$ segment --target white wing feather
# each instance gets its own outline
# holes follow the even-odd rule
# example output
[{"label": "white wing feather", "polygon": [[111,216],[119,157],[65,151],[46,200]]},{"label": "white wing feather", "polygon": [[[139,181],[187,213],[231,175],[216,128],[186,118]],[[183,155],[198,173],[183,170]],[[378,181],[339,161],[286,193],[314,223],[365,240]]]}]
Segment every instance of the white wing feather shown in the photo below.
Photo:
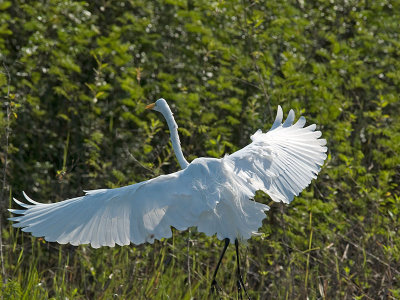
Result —
[{"label": "white wing feather", "polygon": [[271,128],[267,133],[262,133],[260,129],[251,137],[252,143],[240,150],[227,157],[230,161],[235,173],[246,182],[253,191],[262,190],[268,194],[274,201],[288,203],[292,201],[295,195],[297,196],[317,175],[326,157],[327,148],[325,139],[318,139],[321,135],[321,131],[315,131],[316,125],[314,124],[304,128],[305,122],[305,117],[300,117],[298,121],[293,125],[294,113],[291,109],[285,122],[282,123],[283,115],[281,107],[279,106],[276,118]]},{"label": "white wing feather", "polygon": [[14,199],[16,203],[26,209],[20,210],[10,209],[10,211],[21,216],[11,218],[14,227],[19,227],[35,236],[42,236],[48,241],[56,241],[61,244],[70,243],[74,245],[90,243],[94,247],[134,244],[151,243],[156,239],[172,237],[171,225],[180,231],[192,226],[197,226],[198,230],[210,236],[216,234],[219,239],[229,238],[233,244],[235,238],[248,239],[262,224],[268,206],[251,200],[257,190],[262,190],[269,194],[273,200],[288,203],[306,187],[317,174],[326,157],[325,140],[319,138],[321,134],[313,125],[303,128],[305,120],[302,116],[293,126],[294,114],[291,110],[286,121],[282,124],[283,113],[279,105],[276,119],[270,131],[264,134],[259,130],[251,137],[252,143],[231,155],[221,159],[207,158],[198,158],[191,162],[184,170],[125,187],[89,191],[83,196],[55,203],[45,204],[33,201],[24,193],[29,205]]},{"label": "white wing feather", "polygon": [[[22,210],[9,210],[14,213],[23,215],[9,219],[18,222],[12,225],[16,227],[23,227],[22,231],[30,232],[35,236],[42,236],[48,241],[56,241],[61,244],[70,243],[74,245],[90,243],[95,249],[102,246],[126,245],[130,243],[138,244],[172,236],[170,226],[183,230],[194,225],[197,216],[215,204],[204,201],[201,189],[196,189],[196,184],[188,174],[199,171],[193,166],[182,171],[167,175],[163,175],[150,180],[121,188],[87,191],[85,196],[54,203],[46,204],[35,202],[24,194],[26,198],[33,205],[28,205],[14,199],[16,203],[28,209]],[[197,183],[202,181],[202,174],[197,174]]]},{"label": "white wing feather", "polygon": [[88,191],[84,196],[63,201],[56,203],[44,204],[33,201],[24,194],[27,200],[32,203],[28,205],[14,199],[16,203],[27,209],[21,210],[10,209],[12,213],[22,215],[9,219],[16,222],[12,226],[24,228],[22,230],[38,237],[43,237],[48,241],[57,242],[61,244],[69,243],[73,245],[88,244],[95,248],[102,246],[126,245],[130,243],[139,244],[146,242],[152,243],[155,239],[172,237],[171,226],[179,230],[184,230],[192,226],[197,226],[199,231],[210,236],[216,234],[219,239],[229,238],[233,243],[235,238],[248,239],[262,225],[262,221],[265,217],[264,211],[269,210],[266,205],[249,200],[254,194],[236,178],[234,174],[224,162],[224,159],[200,158],[194,160],[188,167],[181,171],[167,175],[163,175],[147,181],[120,188]]}]

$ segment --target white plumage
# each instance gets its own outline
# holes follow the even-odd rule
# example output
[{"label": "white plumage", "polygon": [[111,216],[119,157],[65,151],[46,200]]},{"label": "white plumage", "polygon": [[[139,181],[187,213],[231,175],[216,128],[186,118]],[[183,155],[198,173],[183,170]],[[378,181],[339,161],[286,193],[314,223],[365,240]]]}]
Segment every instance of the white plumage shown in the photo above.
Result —
[{"label": "white plumage", "polygon": [[304,128],[305,120],[302,116],[294,125],[294,112],[290,110],[287,120],[282,124],[283,113],[280,106],[273,126],[266,134],[259,130],[251,137],[252,143],[240,150],[221,159],[209,158],[198,158],[188,164],[182,153],[177,132],[177,126],[168,105],[164,99],[159,99],[156,103],[147,107],[160,111],[166,119],[171,133],[171,138],[177,158],[183,170],[168,175],[164,175],[132,185],[114,189],[104,189],[89,191],[83,196],[55,203],[45,204],[36,202],[24,195],[31,204],[26,204],[14,199],[16,203],[25,208],[21,210],[9,209],[18,216],[9,219],[16,222],[13,227],[19,227],[37,237],[43,237],[48,241],[55,241],[62,244],[69,243],[73,245],[89,244],[93,247],[135,244],[147,242],[151,243],[156,239],[171,237],[171,225],[180,231],[196,225],[198,230],[210,236],[216,234],[219,239],[228,239],[233,243],[236,239],[245,240],[255,233],[262,224],[268,206],[252,200],[257,190],[265,191],[273,200],[288,203],[305,188],[318,173],[326,157],[326,141],[320,138],[321,132],[315,130],[315,124]]}]

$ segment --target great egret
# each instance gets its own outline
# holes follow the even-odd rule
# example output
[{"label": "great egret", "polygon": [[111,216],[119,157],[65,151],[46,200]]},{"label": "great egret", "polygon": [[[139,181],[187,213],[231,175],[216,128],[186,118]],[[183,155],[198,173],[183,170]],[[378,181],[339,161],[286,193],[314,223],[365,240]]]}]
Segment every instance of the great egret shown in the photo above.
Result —
[{"label": "great egret", "polygon": [[213,276],[212,289],[217,285],[215,278],[223,256],[229,243],[235,243],[238,267],[238,289],[245,289],[240,273],[238,248],[239,242],[249,239],[261,226],[269,206],[252,200],[256,191],[261,190],[267,193],[274,201],[288,203],[305,188],[318,173],[326,157],[326,140],[320,139],[321,131],[315,131],[316,124],[304,127],[306,118],[302,117],[293,125],[294,113],[291,109],[286,121],[282,124],[283,110],[278,106],[277,116],[270,130],[266,134],[259,130],[251,137],[252,142],[237,152],[219,159],[215,158],[196,158],[189,164],[182,154],[176,123],[167,102],[162,98],[146,107],[161,112],[167,121],[174,151],[182,170],[128,186],[112,189],[103,189],[86,191],[84,196],[50,204],[38,203],[23,193],[30,205],[14,199],[16,203],[25,208],[21,210],[9,209],[12,213],[21,215],[9,219],[16,222],[12,226],[23,228],[22,231],[31,232],[33,236],[42,237],[49,242],[68,243],[74,245],[89,244],[93,247],[138,244],[171,237],[171,226],[181,231],[196,225],[198,230],[209,236],[216,234],[217,238],[226,241]]}]

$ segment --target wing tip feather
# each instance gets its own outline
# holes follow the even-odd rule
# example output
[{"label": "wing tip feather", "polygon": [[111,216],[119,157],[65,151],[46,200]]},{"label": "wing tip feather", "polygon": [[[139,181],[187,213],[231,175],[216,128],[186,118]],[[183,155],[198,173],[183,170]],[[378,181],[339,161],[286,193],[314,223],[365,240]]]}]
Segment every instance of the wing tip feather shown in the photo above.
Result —
[{"label": "wing tip feather", "polygon": [[37,205],[38,205],[42,203],[37,202],[32,199],[23,191],[24,192],[22,192],[26,200],[31,203]]},{"label": "wing tip feather", "polygon": [[283,127],[290,127],[293,123],[295,117],[295,113],[294,113],[293,109],[290,109],[289,113],[285,121],[282,126]]},{"label": "wing tip feather", "polygon": [[13,201],[20,206],[28,209],[28,208],[32,207],[32,205],[26,204],[20,201],[15,198],[13,198]]},{"label": "wing tip feather", "polygon": [[281,106],[279,105],[278,104],[278,108],[275,120],[271,128],[270,127],[270,131],[275,129],[281,125],[282,123],[283,115],[283,111]]}]

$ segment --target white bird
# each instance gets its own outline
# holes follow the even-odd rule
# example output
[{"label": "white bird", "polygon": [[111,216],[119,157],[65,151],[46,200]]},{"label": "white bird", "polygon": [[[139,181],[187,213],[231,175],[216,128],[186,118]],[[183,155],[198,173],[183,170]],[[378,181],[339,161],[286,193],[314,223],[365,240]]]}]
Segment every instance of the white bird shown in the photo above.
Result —
[{"label": "white bird", "polygon": [[[238,242],[248,240],[261,226],[268,206],[253,200],[256,191],[261,190],[268,194],[274,201],[290,203],[317,175],[326,158],[326,139],[320,139],[321,133],[314,124],[304,128],[306,118],[302,117],[294,124],[294,113],[291,109],[286,121],[282,123],[283,114],[280,105],[275,120],[270,130],[264,134],[260,129],[251,136],[251,143],[237,152],[219,159],[215,158],[196,158],[189,164],[182,154],[176,123],[167,102],[162,98],[146,107],[161,112],[167,121],[174,151],[182,170],[128,186],[112,189],[90,190],[83,196],[55,203],[39,203],[24,195],[30,204],[26,204],[14,199],[16,203],[25,208],[21,210],[9,209],[12,213],[21,215],[9,219],[16,222],[13,227],[19,227],[37,237],[42,237],[49,242],[68,243],[74,245],[89,244],[93,247],[137,244],[172,237],[171,226],[179,230],[194,226],[201,232],[209,236],[216,235],[218,239],[225,240],[225,245],[213,277],[212,288],[216,285],[215,277],[223,255],[230,242],[235,244],[238,252]],[[238,263],[238,289],[244,287]]]}]

